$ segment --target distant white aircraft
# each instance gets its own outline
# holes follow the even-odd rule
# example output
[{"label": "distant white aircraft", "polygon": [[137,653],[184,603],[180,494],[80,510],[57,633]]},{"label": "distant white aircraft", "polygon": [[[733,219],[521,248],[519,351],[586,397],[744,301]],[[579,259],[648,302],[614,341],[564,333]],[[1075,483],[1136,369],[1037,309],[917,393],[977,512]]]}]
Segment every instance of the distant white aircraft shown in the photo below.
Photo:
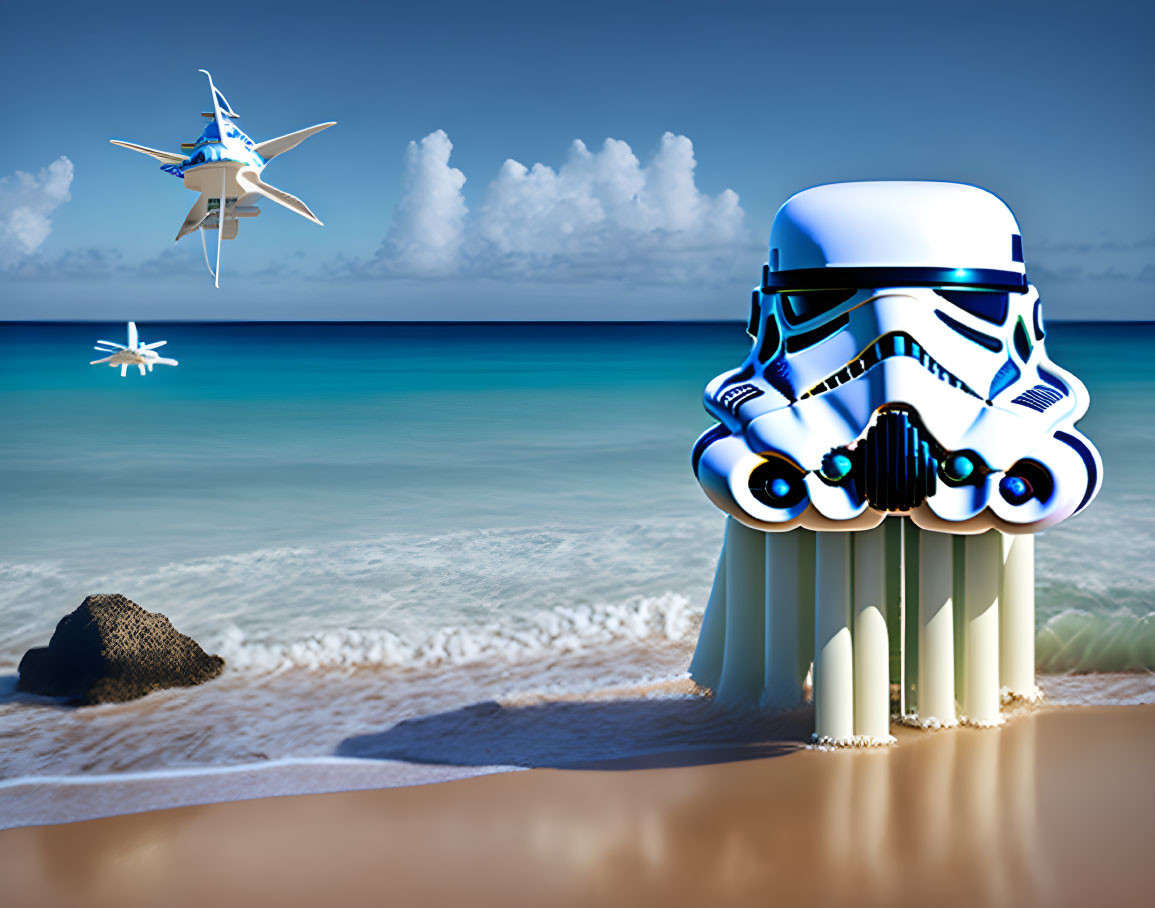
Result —
[{"label": "distant white aircraft", "polygon": [[125,376],[130,365],[137,366],[141,375],[152,371],[154,365],[159,364],[173,366],[178,366],[178,360],[160,357],[155,351],[159,347],[165,345],[168,341],[162,340],[145,345],[139,343],[138,330],[134,322],[130,321],[127,326],[127,345],[122,345],[106,340],[98,340],[94,349],[103,353],[112,353],[105,358],[91,361],[90,365],[106,363],[111,367],[119,366],[121,377]]},{"label": "distant white aircraft", "polygon": [[[232,239],[237,235],[239,217],[257,217],[261,213],[255,202],[264,197],[318,224],[322,224],[304,202],[289,193],[263,182],[261,172],[274,157],[295,147],[307,138],[336,124],[332,122],[322,123],[257,144],[232,122],[239,116],[213,83],[211,75],[205,70],[201,70],[208,78],[214,109],[201,115],[210,121],[196,143],[182,143],[180,153],[162,151],[133,143],[112,139],[113,144],[151,156],[162,163],[161,169],[184,180],[186,187],[200,193],[177,235],[177,240],[195,231],[200,230],[206,264],[218,288],[221,245],[222,239]],[[204,230],[217,230],[216,268],[210,265]]]}]

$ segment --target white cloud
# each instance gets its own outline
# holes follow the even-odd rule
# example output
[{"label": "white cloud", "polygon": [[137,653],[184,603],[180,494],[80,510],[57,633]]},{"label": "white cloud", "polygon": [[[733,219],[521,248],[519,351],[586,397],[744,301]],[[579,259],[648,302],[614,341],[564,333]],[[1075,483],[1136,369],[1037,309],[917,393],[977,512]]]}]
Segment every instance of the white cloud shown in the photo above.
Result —
[{"label": "white cloud", "polygon": [[488,187],[483,205],[469,218],[462,190],[466,177],[448,165],[451,144],[444,132],[438,131],[408,146],[405,189],[380,257],[389,272],[400,274],[450,275],[459,273],[506,278],[631,279],[641,282],[713,278],[733,267],[735,256],[748,256],[751,238],[745,235],[744,216],[736,194],[728,189],[712,197],[696,187],[694,150],[690,139],[667,132],[648,164],[644,167],[626,142],[610,138],[595,152],[575,139],[565,162],[556,170],[540,162],[530,167],[508,159]]},{"label": "white cloud", "polygon": [[50,233],[52,224],[50,215],[61,205],[70,199],[69,189],[74,175],[73,163],[66,157],[62,156],[35,175],[19,171],[10,176],[0,179],[0,268],[9,268],[38,250]]},{"label": "white cloud", "polygon": [[648,166],[643,167],[626,142],[608,138],[599,151],[591,152],[580,140],[573,143],[567,160],[557,171],[540,163],[530,168],[508,159],[490,186],[487,201],[477,215],[475,258],[500,261],[508,270],[528,276],[544,273],[651,279],[658,270],[668,277],[704,276],[712,270],[718,256],[728,257],[743,238],[743,213],[735,193],[727,189],[714,198],[696,188],[694,148],[688,138],[667,132]]},{"label": "white cloud", "polygon": [[389,269],[400,273],[423,274],[439,273],[452,269],[457,262],[460,251],[467,208],[461,191],[466,179],[461,171],[448,166],[452,144],[444,131],[438,129],[418,142],[410,142],[406,153],[403,195],[397,207],[383,250],[382,258]]}]

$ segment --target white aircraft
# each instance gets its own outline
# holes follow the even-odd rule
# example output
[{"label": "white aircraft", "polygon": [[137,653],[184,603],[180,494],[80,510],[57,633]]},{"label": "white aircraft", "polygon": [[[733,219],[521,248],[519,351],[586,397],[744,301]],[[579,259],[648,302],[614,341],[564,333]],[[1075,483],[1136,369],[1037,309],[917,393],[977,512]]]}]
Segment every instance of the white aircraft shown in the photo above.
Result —
[{"label": "white aircraft", "polygon": [[178,366],[178,361],[174,359],[162,358],[155,352],[158,347],[165,345],[167,341],[163,340],[146,345],[139,342],[137,326],[131,320],[127,326],[127,345],[122,345],[106,340],[98,340],[94,349],[103,353],[112,353],[105,358],[91,361],[90,365],[106,363],[111,367],[119,366],[121,377],[125,376],[130,365],[137,366],[141,375],[152,371],[154,365],[159,364],[173,366]]},{"label": "white aircraft", "polygon": [[[186,187],[201,193],[177,234],[176,241],[199,228],[206,264],[218,289],[221,240],[235,238],[240,217],[255,217],[261,214],[255,203],[263,196],[318,224],[324,226],[303,201],[260,180],[260,173],[272,158],[295,147],[310,136],[336,124],[331,122],[319,124],[260,143],[255,143],[231,121],[239,116],[213,84],[211,76],[206,70],[198,70],[208,75],[214,111],[201,114],[210,121],[196,143],[181,143],[181,153],[172,153],[113,139],[110,143],[148,155],[162,162],[161,169],[185,180]],[[216,268],[210,264],[204,234],[204,230],[218,230]]]}]

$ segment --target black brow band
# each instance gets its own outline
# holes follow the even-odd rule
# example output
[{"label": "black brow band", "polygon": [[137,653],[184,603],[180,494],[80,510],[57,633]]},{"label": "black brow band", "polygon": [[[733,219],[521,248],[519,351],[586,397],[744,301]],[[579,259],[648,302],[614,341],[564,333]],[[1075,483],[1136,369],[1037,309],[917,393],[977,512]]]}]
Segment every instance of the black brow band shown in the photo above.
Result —
[{"label": "black brow band", "polygon": [[1012,292],[1026,292],[1028,285],[1026,276],[1017,272],[989,269],[902,267],[859,267],[855,268],[829,268],[799,269],[767,272],[763,292],[770,293],[826,289],[872,288],[914,286],[935,287],[964,287]]}]

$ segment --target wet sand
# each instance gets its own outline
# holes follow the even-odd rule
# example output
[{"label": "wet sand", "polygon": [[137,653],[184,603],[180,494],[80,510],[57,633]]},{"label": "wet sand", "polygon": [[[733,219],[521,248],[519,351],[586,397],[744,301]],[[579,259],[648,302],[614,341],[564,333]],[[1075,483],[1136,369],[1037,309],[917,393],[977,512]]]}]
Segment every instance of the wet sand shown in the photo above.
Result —
[{"label": "wet sand", "polygon": [[1155,891],[1155,706],[1056,709],[1023,715],[996,732],[970,729],[930,733],[898,728],[899,744],[887,750],[826,753],[785,748],[775,757],[674,768],[526,771],[409,788],[263,799],[174,809],[76,823],[0,831],[0,898],[7,906],[356,905],[803,905],[1150,905]]}]

